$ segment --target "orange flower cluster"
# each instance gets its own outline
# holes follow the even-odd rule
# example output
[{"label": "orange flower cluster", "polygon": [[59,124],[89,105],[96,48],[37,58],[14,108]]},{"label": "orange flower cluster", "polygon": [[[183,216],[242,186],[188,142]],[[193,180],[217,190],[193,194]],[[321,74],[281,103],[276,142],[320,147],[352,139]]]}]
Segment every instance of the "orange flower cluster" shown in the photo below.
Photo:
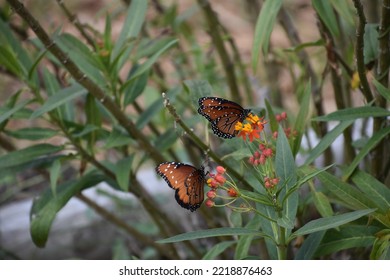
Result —
[{"label": "orange flower cluster", "polygon": [[250,142],[253,142],[254,139],[259,138],[260,138],[260,133],[262,132],[267,121],[264,120],[264,118],[260,118],[256,115],[249,113],[247,117],[246,118],[247,123],[237,122],[235,126],[235,129],[238,133],[238,137],[242,137],[245,141],[246,140],[248,136]]}]

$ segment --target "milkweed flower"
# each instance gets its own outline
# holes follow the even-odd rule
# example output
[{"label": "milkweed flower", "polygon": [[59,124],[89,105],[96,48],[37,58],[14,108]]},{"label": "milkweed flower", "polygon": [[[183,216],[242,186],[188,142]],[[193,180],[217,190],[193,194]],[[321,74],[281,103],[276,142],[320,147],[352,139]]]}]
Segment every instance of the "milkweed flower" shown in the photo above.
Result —
[{"label": "milkweed flower", "polygon": [[242,137],[244,141],[248,137],[250,142],[253,142],[254,139],[260,138],[260,133],[264,130],[264,126],[267,122],[262,119],[264,118],[260,118],[256,115],[249,113],[247,117],[246,118],[247,123],[237,122],[235,125],[235,129],[238,133],[238,137]]}]

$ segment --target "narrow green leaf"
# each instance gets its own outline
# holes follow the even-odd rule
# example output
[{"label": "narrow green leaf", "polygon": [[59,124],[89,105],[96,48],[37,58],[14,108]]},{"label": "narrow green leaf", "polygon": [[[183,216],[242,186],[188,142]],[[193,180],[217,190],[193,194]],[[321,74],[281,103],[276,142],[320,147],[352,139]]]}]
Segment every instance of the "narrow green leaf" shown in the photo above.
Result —
[{"label": "narrow green leaf", "polygon": [[[234,256],[234,259],[238,260],[246,258],[248,255],[251,244],[254,236],[252,235],[246,235],[242,236],[239,236]],[[261,221],[260,217],[256,215],[249,221],[245,227],[245,228],[260,231]]]},{"label": "narrow green leaf", "polygon": [[319,213],[320,213],[322,217],[326,217],[333,216],[334,214],[332,207],[329,200],[327,196],[326,196],[321,192],[313,191],[312,193],[314,205]]},{"label": "narrow green leaf", "polygon": [[105,80],[101,72],[105,70],[105,66],[97,56],[89,49],[85,43],[81,41],[76,37],[68,33],[64,33],[59,35],[55,38],[56,42],[60,47],[63,51],[67,53],[72,61],[76,63],[83,73],[91,79],[97,84],[101,87],[105,87]]},{"label": "narrow green leaf", "polygon": [[262,7],[259,15],[257,21],[255,29],[253,46],[252,49],[252,69],[255,73],[258,63],[261,49],[266,56],[268,51],[270,37],[279,11],[282,5],[283,1],[281,0],[274,0],[272,1],[265,1]]},{"label": "narrow green leaf", "polygon": [[299,103],[300,103],[300,109],[294,125],[294,129],[297,133],[297,135],[294,140],[293,145],[292,151],[294,156],[295,157],[299,151],[301,144],[302,136],[305,130],[305,126],[306,126],[309,115],[310,104],[311,90],[311,82],[309,81],[306,86],[303,93],[302,97]]},{"label": "narrow green leaf", "polygon": [[377,144],[381,142],[381,140],[385,138],[390,132],[390,126],[388,126],[384,128],[374,133],[374,134],[368,141],[355,157],[344,172],[342,179],[345,181],[351,176],[355,169],[363,159],[365,156],[369,154],[369,152],[375,148]]},{"label": "narrow green leaf", "polygon": [[390,241],[389,243],[390,237],[390,230],[388,229],[384,229],[376,234],[377,237],[374,242],[370,257],[371,260],[389,260],[390,250]]},{"label": "narrow green leaf", "polygon": [[24,164],[37,159],[38,157],[45,156],[61,151],[64,148],[60,146],[56,146],[48,144],[37,144],[39,145],[34,145],[26,148],[14,151],[0,156],[0,169],[5,168],[13,167],[19,165]]},{"label": "narrow green leaf", "polygon": [[35,245],[41,248],[45,246],[50,230],[52,224],[57,214],[75,194],[79,193],[82,190],[94,186],[107,178],[96,172],[91,172],[76,180],[69,181],[59,186],[58,187],[57,195],[54,196],[51,189],[48,189],[42,193],[38,199],[34,200],[30,215],[30,234]]},{"label": "narrow green leaf", "polygon": [[4,111],[2,113],[0,116],[0,124],[7,120],[14,114],[25,107],[27,104],[31,102],[31,100],[25,100],[16,105],[12,106],[12,108],[8,108]]},{"label": "narrow green leaf", "polygon": [[18,130],[12,131],[6,131],[7,135],[18,139],[37,140],[46,139],[50,138],[54,136],[58,133],[56,130],[46,128],[36,127],[31,127],[29,128],[23,128]]},{"label": "narrow green leaf", "polygon": [[136,79],[130,79],[134,72],[138,69],[139,65],[135,65],[131,70],[128,77],[128,81],[123,85],[121,89],[124,93],[124,106],[126,106],[134,102],[138,96],[140,96],[144,91],[146,87],[149,76],[149,71],[145,72]]},{"label": "narrow green leaf", "polygon": [[197,231],[189,232],[181,234],[164,239],[156,241],[158,243],[168,243],[179,242],[189,240],[219,236],[224,236],[247,235],[253,235],[265,237],[264,234],[258,231],[245,228],[212,228],[214,229],[209,229]]},{"label": "narrow green leaf", "polygon": [[190,93],[192,98],[192,103],[197,105],[198,103],[198,99],[205,96],[212,96],[213,94],[213,90],[211,86],[208,81],[204,80],[186,80],[183,82],[185,90]]},{"label": "narrow green leaf", "polygon": [[50,178],[50,183],[52,192],[54,197],[56,197],[57,193],[57,183],[60,175],[61,165],[60,159],[54,161],[52,165],[49,170]]},{"label": "narrow green leaf", "polygon": [[129,181],[131,172],[131,168],[133,161],[134,157],[133,155],[128,157],[127,157],[120,160],[116,165],[115,171],[116,179],[120,188],[125,192],[128,192],[129,186]]},{"label": "narrow green leaf", "polygon": [[27,79],[27,72],[22,66],[15,53],[10,49],[4,46],[0,45],[0,65],[1,65],[16,76],[20,78],[28,80]]},{"label": "narrow green leaf", "polygon": [[343,121],[341,122],[334,128],[324,136],[314,149],[312,149],[304,164],[307,165],[311,164],[311,163],[316,159],[331,145],[337,137],[341,135],[344,130],[351,125],[354,121],[355,120],[350,120],[348,121]]},{"label": "narrow green leaf", "polygon": [[160,111],[163,107],[164,106],[160,99],[154,101],[147,109],[143,111],[141,115],[139,117],[136,123],[137,128],[141,130],[142,129],[150,122],[152,118],[156,116],[156,112]]},{"label": "narrow green leaf", "polygon": [[333,228],[346,224],[350,222],[358,219],[375,211],[375,209],[366,209],[362,210],[358,210],[353,212],[342,214],[336,216],[320,218],[309,222],[293,233],[290,238],[291,240],[299,236],[308,234]]},{"label": "narrow green leaf", "polygon": [[115,59],[124,47],[127,41],[132,38],[136,38],[138,35],[144,22],[147,9],[148,1],[144,0],[132,0],[127,11],[127,15],[122,27],[119,37],[114,47],[112,55]]},{"label": "narrow green leaf", "polygon": [[279,125],[277,121],[272,107],[268,100],[269,99],[265,99],[265,103],[267,110],[268,118],[270,123],[271,131],[274,132],[278,130],[278,127]]},{"label": "narrow green leaf", "polygon": [[236,243],[236,241],[223,241],[219,243],[218,243],[215,245],[210,249],[207,252],[203,257],[202,259],[205,260],[212,260],[222,253],[227,249]]},{"label": "narrow green leaf", "polygon": [[326,232],[327,231],[319,231],[311,234],[307,237],[302,245],[299,249],[295,256],[295,260],[312,260]]},{"label": "narrow green leaf", "polygon": [[334,0],[330,0],[331,5],[333,6],[336,11],[340,14],[340,18],[341,18],[347,22],[352,26],[354,26],[355,23],[354,19],[355,15],[352,5],[347,1]]},{"label": "narrow green leaf", "polygon": [[84,95],[87,93],[87,90],[83,88],[78,84],[75,84],[67,88],[61,90],[54,95],[49,97],[43,105],[35,111],[33,113],[31,116],[31,120],[38,117],[57,108],[62,105],[74,99]]},{"label": "narrow green leaf", "polygon": [[340,33],[338,27],[337,23],[338,23],[336,16],[329,1],[317,0],[312,0],[312,4],[314,8],[318,14],[325,25],[331,33],[334,38],[339,36]]},{"label": "narrow green leaf", "polygon": [[343,201],[347,205],[353,209],[361,209],[374,208],[375,204],[368,199],[365,195],[355,188],[339,179],[339,178],[326,172],[323,172],[317,175],[318,178],[322,183],[325,188],[332,192],[335,196]]},{"label": "narrow green leaf", "polygon": [[107,139],[105,144],[103,148],[108,149],[122,146],[130,144],[133,140],[131,137],[123,132],[119,131],[118,129],[114,128]]},{"label": "narrow green leaf", "polygon": [[375,79],[373,79],[373,83],[380,94],[389,102],[390,102],[390,89],[389,89],[384,86],[378,81]]},{"label": "narrow green leaf", "polygon": [[380,107],[367,106],[363,106],[361,107],[342,109],[337,111],[329,114],[325,116],[320,116],[313,119],[313,120],[318,121],[338,121],[355,120],[360,118],[377,117],[383,117],[390,116],[390,111]]},{"label": "narrow green leaf", "polygon": [[382,213],[387,213],[390,208],[390,191],[388,187],[387,187],[373,176],[365,172],[360,171],[356,171],[351,178],[355,184],[369,199],[375,203],[376,207],[378,207]]},{"label": "narrow green leaf", "polygon": [[328,230],[319,247],[315,255],[315,257],[327,256],[333,253],[352,248],[365,247],[371,247],[375,239],[374,235],[379,231],[377,227],[368,226],[365,224],[363,225],[346,225],[341,227],[337,230]]},{"label": "narrow green leaf", "polygon": [[378,59],[379,53],[379,37],[378,28],[379,24],[372,24],[368,23],[365,25],[364,40],[364,64],[366,65]]},{"label": "narrow green leaf", "polygon": [[153,65],[164,52],[170,48],[179,41],[177,40],[179,39],[174,39],[169,42],[162,48],[154,54],[141,65],[140,65],[127,82],[132,81],[137,78],[150,69]]},{"label": "narrow green leaf", "polygon": [[[280,193],[280,199],[283,201],[284,199],[283,211],[284,216],[287,221],[295,221],[298,205],[298,192],[294,192],[288,196],[288,198],[284,200],[285,195],[295,186],[297,180],[297,173],[296,166],[292,152],[290,146],[283,129],[282,126],[279,126],[277,142],[276,143],[275,167],[277,176],[280,180],[278,185],[283,187]],[[289,230],[285,233],[289,236]]]}]

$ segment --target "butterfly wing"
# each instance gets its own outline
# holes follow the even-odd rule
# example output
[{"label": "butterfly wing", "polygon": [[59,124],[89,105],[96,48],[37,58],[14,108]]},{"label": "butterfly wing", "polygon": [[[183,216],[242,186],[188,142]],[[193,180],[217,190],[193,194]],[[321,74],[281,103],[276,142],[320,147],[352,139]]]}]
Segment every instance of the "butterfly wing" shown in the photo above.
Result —
[{"label": "butterfly wing", "polygon": [[156,167],[157,173],[166,181],[169,186],[175,190],[175,198],[179,205],[186,209],[190,210],[192,212],[199,208],[203,201],[204,197],[204,192],[203,188],[205,183],[205,176],[203,167],[199,169],[187,164],[172,162],[165,162]]},{"label": "butterfly wing", "polygon": [[222,98],[214,97],[203,97],[198,100],[199,106],[198,113],[200,114],[210,121],[213,131],[217,136],[228,139],[235,137],[236,133],[235,129],[235,125],[238,121],[242,122],[246,118],[250,111],[249,109],[245,109],[238,104],[234,102]]}]

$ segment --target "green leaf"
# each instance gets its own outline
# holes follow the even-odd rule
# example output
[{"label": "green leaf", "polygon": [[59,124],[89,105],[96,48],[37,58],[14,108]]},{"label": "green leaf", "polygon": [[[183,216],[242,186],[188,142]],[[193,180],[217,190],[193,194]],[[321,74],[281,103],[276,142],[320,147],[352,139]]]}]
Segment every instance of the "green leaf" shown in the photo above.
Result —
[{"label": "green leaf", "polygon": [[321,231],[337,227],[358,219],[375,211],[375,209],[365,209],[363,210],[359,210],[352,212],[341,214],[336,216],[320,218],[309,222],[296,231],[291,235],[290,240],[294,239],[298,236],[309,234],[315,232]]},{"label": "green leaf", "polygon": [[67,53],[72,61],[75,62],[82,72],[102,88],[105,86],[105,80],[101,72],[101,71],[106,70],[104,66],[94,53],[89,49],[85,43],[81,41],[76,37],[70,34],[65,33],[60,35],[55,38],[56,42],[61,48],[65,52]]},{"label": "green leaf", "polygon": [[116,165],[115,172],[116,179],[120,188],[125,192],[128,192],[129,186],[129,182],[131,171],[131,167],[133,162],[134,156],[134,155],[121,159]]},{"label": "green leaf", "polygon": [[31,100],[25,100],[15,105],[11,107],[13,108],[8,108],[4,111],[2,113],[0,116],[0,124],[7,120],[14,114],[25,107],[27,104],[31,102]]},{"label": "green leaf", "polygon": [[126,106],[133,103],[136,99],[139,96],[143,93],[146,87],[149,76],[149,71],[145,72],[136,79],[130,79],[134,72],[138,69],[139,65],[137,65],[132,68],[129,74],[128,81],[130,82],[127,82],[123,85],[121,89],[124,93],[124,106]]},{"label": "green leaf", "polygon": [[305,240],[301,247],[299,249],[295,256],[295,260],[312,260],[326,232],[327,231],[320,231],[310,234]]},{"label": "green leaf", "polygon": [[360,163],[366,155],[368,155],[370,151],[374,149],[381,141],[383,139],[390,133],[390,126],[388,126],[376,132],[372,136],[364,146],[355,157],[352,162],[348,165],[347,169],[344,171],[342,179],[345,181],[351,176],[355,169]]},{"label": "green leaf", "polygon": [[190,93],[192,98],[193,104],[198,104],[198,99],[202,97],[208,96],[212,96],[213,94],[213,90],[211,86],[208,81],[204,80],[186,80],[183,82],[185,90]]},{"label": "green leaf", "polygon": [[78,84],[75,84],[67,88],[61,90],[54,95],[49,97],[43,105],[35,111],[33,113],[31,116],[31,120],[38,117],[57,108],[62,105],[73,100],[74,99],[84,95],[87,93],[87,90],[83,88]]},{"label": "green leaf", "polygon": [[38,199],[34,200],[31,210],[30,217],[30,234],[35,245],[42,248],[46,244],[51,226],[57,214],[66,204],[72,197],[84,189],[94,186],[102,181],[106,178],[97,172],[91,172],[76,180],[69,181],[58,186],[57,196],[54,196],[51,189],[48,189],[40,195]]},{"label": "green leaf", "polygon": [[49,170],[50,178],[50,183],[52,192],[54,197],[56,197],[57,193],[57,183],[60,175],[61,167],[61,163],[59,159],[55,161],[54,161],[52,165]]},{"label": "green leaf", "polygon": [[340,33],[338,27],[337,23],[338,23],[336,16],[332,7],[329,1],[317,0],[312,0],[312,4],[314,8],[323,22],[334,38],[339,36]]},{"label": "green leaf", "polygon": [[16,76],[23,79],[27,79],[27,71],[23,68],[15,54],[12,50],[7,47],[0,45],[0,65],[1,65],[10,72],[14,74]]},{"label": "green leaf", "polygon": [[108,149],[122,146],[130,144],[133,140],[131,137],[123,132],[119,131],[118,129],[114,128],[107,139],[105,144],[103,148]]},{"label": "green leaf", "polygon": [[348,1],[332,0],[330,0],[331,5],[333,6],[336,11],[340,14],[340,18],[341,18],[347,22],[351,25],[354,26],[355,22],[354,20],[354,16],[355,16],[353,8]]},{"label": "green leaf", "polygon": [[348,121],[344,121],[340,122],[337,126],[327,133],[321,140],[314,149],[312,149],[304,164],[307,165],[311,164],[314,160],[318,158],[335,140],[336,138],[342,134],[342,132],[354,122],[354,120],[350,120]]},{"label": "green leaf", "polygon": [[272,107],[268,100],[269,99],[265,99],[265,104],[267,109],[268,117],[270,123],[271,131],[274,132],[278,130],[279,125],[277,121]]},{"label": "green leaf", "polygon": [[36,140],[46,139],[50,138],[54,136],[58,133],[56,130],[46,128],[36,127],[33,127],[29,128],[24,128],[14,131],[6,131],[7,135],[11,136],[11,137],[19,139]]},{"label": "green leaf", "polygon": [[64,148],[61,146],[56,146],[48,144],[40,144],[32,146],[26,148],[14,151],[0,156],[0,169],[14,167],[18,165],[24,164],[37,159],[39,157],[46,156],[60,151]]},{"label": "green leaf", "polygon": [[255,29],[253,46],[252,47],[252,69],[255,73],[257,67],[261,49],[266,56],[268,51],[270,37],[279,11],[282,5],[283,1],[281,0],[274,0],[272,1],[265,1],[262,7],[259,15],[257,21]]},{"label": "green leaf", "polygon": [[115,59],[121,51],[125,46],[126,42],[127,42],[132,38],[136,38],[138,35],[144,22],[147,9],[148,1],[144,0],[132,0],[127,11],[127,15],[125,20],[118,39],[114,47],[112,55]]},{"label": "green leaf", "polygon": [[[278,136],[276,143],[275,167],[277,176],[280,180],[278,185],[283,187],[280,193],[280,198],[282,201],[284,200],[283,211],[283,217],[285,217],[286,221],[295,221],[298,205],[298,192],[296,191],[289,195],[287,199],[284,198],[291,188],[292,189],[294,187],[297,181],[297,174],[296,167],[293,155],[290,146],[283,129],[281,125],[280,127],[279,125]],[[289,231],[286,231],[287,236],[289,235]]]},{"label": "green leaf", "polygon": [[184,233],[164,239],[156,241],[158,243],[169,243],[178,242],[197,239],[204,238],[220,236],[224,236],[247,235],[252,235],[265,237],[265,235],[257,230],[253,230],[245,228],[212,228],[214,229],[209,229]]},{"label": "green leaf", "polygon": [[222,253],[227,249],[236,243],[236,241],[225,241],[218,243],[215,245],[210,249],[207,252],[203,257],[202,260],[212,260]]},{"label": "green leaf", "polygon": [[[247,257],[249,252],[250,246],[252,242],[254,236],[252,235],[245,235],[243,236],[239,236],[234,256],[234,259],[238,260],[243,259]],[[261,223],[261,219],[256,215],[249,221],[245,227],[245,228],[259,231],[260,229]]]},{"label": "green leaf", "polygon": [[317,210],[321,215],[322,217],[326,217],[333,216],[333,210],[329,200],[327,196],[326,196],[321,192],[314,191],[312,192],[313,200],[314,204]]},{"label": "green leaf", "polygon": [[154,141],[154,145],[158,151],[163,152],[170,148],[176,141],[178,139],[179,135],[176,133],[172,133],[172,131],[171,130],[167,130]]},{"label": "green leaf", "polygon": [[384,86],[378,81],[375,79],[373,79],[373,83],[380,94],[389,102],[390,102],[390,89],[389,89]]},{"label": "green leaf", "polygon": [[322,182],[323,186],[334,194],[338,198],[351,208],[354,209],[361,209],[374,208],[375,204],[368,199],[365,195],[355,188],[339,179],[339,178],[326,172],[323,172],[317,175],[318,179]]},{"label": "green leaf", "polygon": [[379,55],[379,37],[378,30],[379,24],[373,24],[367,23],[366,25],[365,23],[364,42],[364,64],[366,65],[373,61],[377,60],[377,59]]},{"label": "green leaf", "polygon": [[374,177],[367,173],[360,171],[356,171],[351,178],[355,184],[370,200],[374,202],[376,207],[378,207],[381,212],[385,214],[390,210],[390,189]]},{"label": "green leaf", "polygon": [[162,103],[160,99],[158,99],[155,101],[145,110],[140,115],[136,123],[137,128],[140,130],[144,128],[151,120],[152,118],[156,116],[156,112],[160,111],[163,107],[163,101]]},{"label": "green leaf", "polygon": [[169,42],[162,48],[154,54],[141,65],[139,66],[127,82],[128,82],[132,81],[140,76],[149,70],[162,54],[171,47],[178,42],[178,39],[174,39]]},{"label": "green leaf", "polygon": [[338,121],[355,120],[360,118],[377,117],[383,117],[390,116],[390,111],[380,107],[367,106],[363,106],[361,107],[342,109],[337,111],[329,114],[325,116],[320,116],[313,119],[313,120],[318,121]]},{"label": "green leaf", "polygon": [[390,230],[388,229],[384,229],[376,234],[377,237],[374,242],[370,257],[371,260],[389,260],[390,252],[390,241],[389,243],[390,237]]},{"label": "green leaf", "polygon": [[374,235],[378,230],[378,228],[370,226],[364,225],[346,225],[339,228],[339,230],[329,230],[325,235],[315,255],[316,257],[327,256],[330,254],[343,250],[352,248],[363,247],[371,247],[375,239]]},{"label": "green leaf", "polygon": [[296,156],[299,151],[301,144],[302,136],[305,130],[305,126],[306,126],[309,115],[310,104],[311,90],[311,84],[310,80],[307,84],[302,97],[299,103],[300,103],[300,109],[294,125],[294,130],[297,131],[297,135],[294,140],[293,145],[293,149],[292,147],[294,157]]}]

